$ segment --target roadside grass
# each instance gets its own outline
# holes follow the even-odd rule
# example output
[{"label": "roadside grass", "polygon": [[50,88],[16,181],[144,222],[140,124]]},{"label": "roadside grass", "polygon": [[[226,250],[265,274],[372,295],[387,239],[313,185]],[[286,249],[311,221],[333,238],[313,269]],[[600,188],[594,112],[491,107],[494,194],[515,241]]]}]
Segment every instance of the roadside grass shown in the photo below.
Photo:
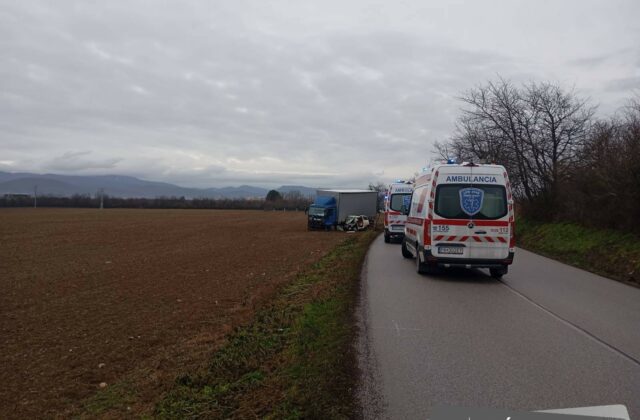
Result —
[{"label": "roadside grass", "polygon": [[542,223],[520,218],[516,224],[518,245],[524,248],[595,273],[629,283],[640,285],[640,237],[611,230],[588,228],[569,223]]},{"label": "roadside grass", "polygon": [[136,393],[135,386],[131,383],[127,381],[122,381],[102,390],[86,400],[83,406],[83,414],[79,417],[86,418],[93,418],[109,411],[111,415],[119,414],[123,416],[127,414],[127,409],[136,399]]},{"label": "roadside grass", "polygon": [[312,266],[297,276],[294,282],[284,288],[269,306],[260,310],[250,324],[236,329],[227,337],[227,343],[214,353],[207,370],[186,373],[178,378],[172,388],[156,407],[154,416],[162,418],[244,418],[249,417],[280,418],[351,418],[355,416],[356,357],[353,342],[355,327],[353,309],[356,299],[361,268],[367,249],[377,232],[370,231],[353,235]]}]

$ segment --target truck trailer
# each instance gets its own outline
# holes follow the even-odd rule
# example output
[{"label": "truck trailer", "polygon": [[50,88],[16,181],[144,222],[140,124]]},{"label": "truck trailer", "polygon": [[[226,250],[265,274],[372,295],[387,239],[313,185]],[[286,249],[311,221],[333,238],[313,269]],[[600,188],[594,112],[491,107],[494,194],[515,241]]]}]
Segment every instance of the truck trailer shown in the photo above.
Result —
[{"label": "truck trailer", "polygon": [[349,215],[364,215],[371,219],[375,217],[377,210],[378,193],[375,191],[351,189],[318,189],[316,198],[313,204],[309,207],[308,218],[308,229],[322,229],[327,230],[334,229],[339,225],[343,225]]}]

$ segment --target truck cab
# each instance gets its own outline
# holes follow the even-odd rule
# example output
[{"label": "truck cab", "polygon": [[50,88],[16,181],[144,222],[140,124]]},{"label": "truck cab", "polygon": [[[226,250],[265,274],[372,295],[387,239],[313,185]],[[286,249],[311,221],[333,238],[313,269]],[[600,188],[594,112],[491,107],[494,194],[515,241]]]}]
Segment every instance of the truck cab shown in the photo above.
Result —
[{"label": "truck cab", "polygon": [[336,226],[337,222],[337,206],[335,197],[327,196],[317,196],[313,204],[309,207],[308,214],[308,229],[310,230],[314,229],[329,230]]}]

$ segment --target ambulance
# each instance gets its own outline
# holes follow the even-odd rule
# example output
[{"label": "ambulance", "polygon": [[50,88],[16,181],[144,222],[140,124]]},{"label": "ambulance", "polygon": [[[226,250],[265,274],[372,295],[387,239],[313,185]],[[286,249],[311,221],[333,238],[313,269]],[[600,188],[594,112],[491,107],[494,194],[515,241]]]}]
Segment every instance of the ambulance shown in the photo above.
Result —
[{"label": "ambulance", "polygon": [[438,268],[456,267],[477,268],[488,268],[493,277],[499,278],[506,274],[513,261],[515,248],[513,197],[507,173],[503,166],[468,163],[444,163],[435,165],[417,178],[409,207],[405,211],[407,218],[401,254],[406,258],[415,258],[417,272],[423,274],[432,272]]},{"label": "ambulance", "polygon": [[407,218],[404,209],[409,207],[413,186],[410,182],[398,181],[394,183],[390,184],[385,195],[384,208],[384,239],[386,243],[390,243],[392,239],[403,239],[405,231],[405,223]]}]

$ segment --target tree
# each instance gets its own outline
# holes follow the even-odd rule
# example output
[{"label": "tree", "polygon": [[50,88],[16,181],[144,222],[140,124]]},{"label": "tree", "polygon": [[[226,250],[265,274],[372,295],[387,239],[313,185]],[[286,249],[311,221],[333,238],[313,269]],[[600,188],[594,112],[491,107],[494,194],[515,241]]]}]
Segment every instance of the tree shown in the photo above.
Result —
[{"label": "tree", "polygon": [[371,191],[375,191],[378,193],[377,196],[377,209],[378,213],[379,211],[384,209],[384,196],[387,189],[387,187],[384,183],[380,182],[375,182],[377,183],[370,182],[368,188]]},{"label": "tree", "polygon": [[440,154],[453,155],[462,161],[471,161],[483,163],[500,163],[508,169],[515,196],[520,199],[539,203],[541,209],[550,214],[557,210],[560,187],[571,174],[570,168],[575,165],[580,157],[580,152],[589,134],[595,108],[588,105],[588,101],[578,97],[574,91],[567,91],[551,83],[530,83],[518,87],[503,79],[467,91],[459,98],[465,105],[456,123],[454,135],[449,142],[435,145]]},{"label": "tree", "polygon": [[584,146],[580,151],[580,157],[563,192],[562,219],[575,221],[584,225],[617,229],[627,232],[640,233],[640,227],[637,223],[637,219],[640,215],[640,139],[640,101],[635,98],[615,116],[606,120],[597,121],[593,126]]},{"label": "tree", "polygon": [[281,200],[283,198],[280,192],[272,189],[273,190],[268,191],[268,192],[265,199],[267,201],[273,202]]},{"label": "tree", "polygon": [[286,192],[284,195],[284,199],[288,200],[289,201],[299,201],[304,199],[303,195],[302,194],[299,190],[291,190],[293,191]]}]

